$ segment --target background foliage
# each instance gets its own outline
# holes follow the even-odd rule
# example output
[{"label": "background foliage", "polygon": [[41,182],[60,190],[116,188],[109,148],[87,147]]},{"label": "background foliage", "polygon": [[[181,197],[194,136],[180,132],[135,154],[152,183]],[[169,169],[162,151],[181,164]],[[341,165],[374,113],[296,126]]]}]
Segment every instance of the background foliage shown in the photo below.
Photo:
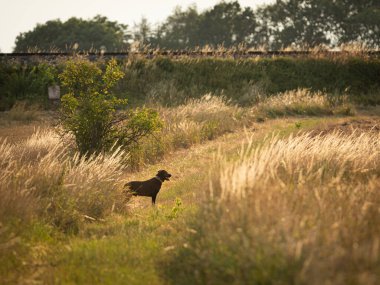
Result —
[{"label": "background foliage", "polygon": [[100,16],[87,20],[72,18],[65,22],[58,20],[50,21],[42,25],[38,25],[33,30],[21,34],[17,37],[15,51],[27,51],[34,48],[47,51],[56,48],[60,50],[70,49],[76,42],[81,50],[104,49],[108,51],[123,50],[129,47],[128,39],[156,48],[175,49],[194,48],[207,45],[229,47],[240,44],[250,47],[264,47],[270,49],[284,48],[289,46],[304,47],[314,47],[320,45],[338,46],[344,43],[360,42],[370,47],[379,47],[380,41],[380,3],[376,0],[368,0],[364,1],[350,0],[279,0],[271,4],[262,6],[255,10],[250,7],[242,7],[238,1],[227,2],[223,1],[200,13],[194,5],[184,9],[177,7],[172,14],[162,23],[151,25],[146,18],[142,18],[140,22],[130,29],[126,25],[110,21],[105,17]]},{"label": "background foliage", "polygon": [[38,24],[33,30],[22,33],[17,36],[15,44],[15,52],[24,52],[36,50],[64,50],[71,49],[75,44],[79,50],[103,49],[109,51],[121,50],[125,47],[127,38],[126,31],[127,27],[126,25],[111,21],[104,17],[98,15],[92,19],[86,20],[80,19],[73,17],[64,22],[58,19],[49,21],[44,24]]},{"label": "background foliage", "polygon": [[[316,57],[300,58],[280,57],[276,58],[246,59],[239,60],[218,58],[185,58],[177,59],[165,57],[159,57],[152,59],[136,58],[118,62],[118,66],[126,75],[111,90],[118,98],[123,99],[127,98],[132,106],[149,103],[160,104],[166,106],[178,105],[192,98],[198,98],[209,92],[218,95],[223,95],[241,105],[247,105],[257,103],[258,96],[264,96],[301,88],[309,88],[315,91],[325,91],[333,96],[337,94],[346,94],[350,100],[357,103],[374,105],[380,102],[378,88],[380,84],[380,60],[354,56],[342,57]],[[61,61],[55,64],[40,61],[36,63],[4,62],[0,65],[0,110],[8,110],[18,101],[27,101],[49,107],[47,96],[47,87],[55,82],[60,84],[59,73],[65,68],[65,61]],[[106,64],[102,61],[95,63],[100,69],[105,70]],[[95,83],[99,84],[100,77],[96,78],[89,76],[85,80],[92,78]]]}]

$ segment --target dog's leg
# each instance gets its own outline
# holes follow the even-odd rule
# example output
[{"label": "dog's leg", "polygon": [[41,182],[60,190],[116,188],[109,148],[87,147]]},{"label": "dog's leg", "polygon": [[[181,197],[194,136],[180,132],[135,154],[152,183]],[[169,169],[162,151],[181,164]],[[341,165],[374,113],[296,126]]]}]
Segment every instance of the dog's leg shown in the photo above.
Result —
[{"label": "dog's leg", "polygon": [[152,196],[152,205],[155,205],[156,197],[156,195]]}]

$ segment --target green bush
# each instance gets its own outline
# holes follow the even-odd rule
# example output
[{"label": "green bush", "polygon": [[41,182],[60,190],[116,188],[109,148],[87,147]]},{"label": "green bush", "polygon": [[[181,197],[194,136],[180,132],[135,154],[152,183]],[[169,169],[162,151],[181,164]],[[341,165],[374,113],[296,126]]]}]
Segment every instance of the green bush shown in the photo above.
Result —
[{"label": "green bush", "polygon": [[108,63],[104,72],[98,67],[96,63],[92,63],[86,60],[79,59],[77,60],[68,62],[64,71],[59,76],[62,81],[62,85],[68,90],[68,93],[62,97],[61,114],[61,122],[64,129],[73,135],[79,151],[83,154],[91,154],[110,149],[116,143],[121,143],[127,146],[137,142],[141,138],[150,134],[157,129],[161,127],[161,123],[156,112],[145,109],[140,111],[128,112],[117,112],[117,108],[125,107],[127,103],[127,99],[118,99],[109,91],[124,75],[114,59]]}]

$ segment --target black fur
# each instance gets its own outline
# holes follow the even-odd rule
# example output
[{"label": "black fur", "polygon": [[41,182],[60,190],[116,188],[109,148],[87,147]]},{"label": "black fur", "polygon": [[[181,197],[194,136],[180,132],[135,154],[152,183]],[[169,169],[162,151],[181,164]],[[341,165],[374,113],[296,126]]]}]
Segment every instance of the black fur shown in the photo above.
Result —
[{"label": "black fur", "polygon": [[133,181],[129,182],[125,185],[132,193],[132,195],[137,196],[144,196],[151,197],[152,199],[152,203],[154,206],[156,199],[156,197],[161,188],[162,184],[165,180],[170,180],[168,179],[172,176],[168,172],[164,170],[160,170],[155,177],[145,181]]}]

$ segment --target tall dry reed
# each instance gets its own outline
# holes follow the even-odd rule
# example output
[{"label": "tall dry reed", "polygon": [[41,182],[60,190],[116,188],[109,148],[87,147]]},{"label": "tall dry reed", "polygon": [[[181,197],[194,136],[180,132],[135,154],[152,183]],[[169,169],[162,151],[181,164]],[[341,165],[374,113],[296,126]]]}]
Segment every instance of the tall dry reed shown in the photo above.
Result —
[{"label": "tall dry reed", "polygon": [[36,218],[51,222],[65,230],[70,230],[71,227],[77,228],[84,215],[96,218],[101,218],[108,212],[122,207],[121,190],[123,183],[123,172],[126,153],[120,148],[114,148],[110,154],[102,154],[85,158],[76,153],[72,154],[53,131],[38,131],[28,139],[16,145],[11,145],[4,141],[0,146],[1,167],[0,184],[0,221],[4,223],[13,218],[27,220]]},{"label": "tall dry reed", "polygon": [[187,247],[179,251],[168,269],[187,268],[173,275],[176,281],[188,279],[194,284],[377,284],[380,270],[380,212],[380,133],[367,131],[348,135],[336,132],[320,135],[309,133],[285,138],[273,137],[258,146],[252,140],[242,149],[240,157],[235,162],[220,160],[221,170],[213,177],[208,198],[195,225],[198,234],[192,236]]},{"label": "tall dry reed", "polygon": [[274,96],[260,96],[258,99],[258,103],[254,108],[257,115],[271,118],[295,115],[311,116],[330,115],[336,114],[343,115],[351,115],[355,113],[355,109],[349,102],[347,96],[341,95],[329,95],[320,91],[312,91],[309,89],[297,89],[277,94]]}]

